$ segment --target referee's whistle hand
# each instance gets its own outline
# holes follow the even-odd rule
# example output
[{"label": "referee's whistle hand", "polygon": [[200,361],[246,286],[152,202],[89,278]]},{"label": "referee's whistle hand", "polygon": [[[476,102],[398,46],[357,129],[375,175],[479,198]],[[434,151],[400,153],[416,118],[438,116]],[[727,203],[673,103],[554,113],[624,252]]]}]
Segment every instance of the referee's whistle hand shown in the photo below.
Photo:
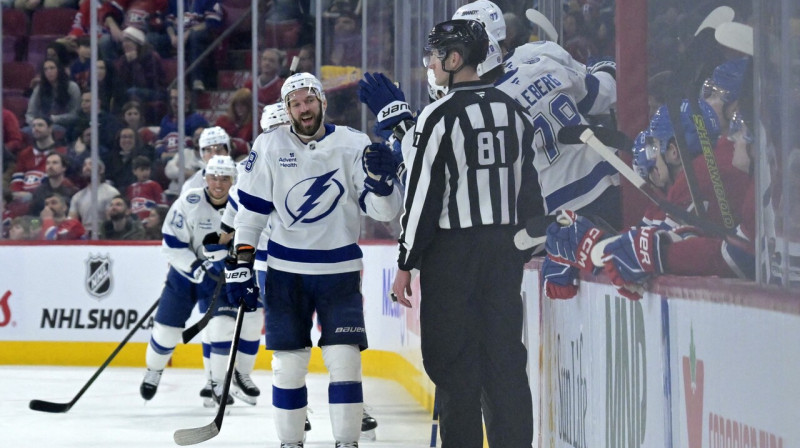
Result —
[{"label": "referee's whistle hand", "polygon": [[392,299],[401,305],[411,309],[412,306],[411,301],[407,298],[412,295],[411,286],[411,275],[410,271],[398,270],[394,280],[391,293]]}]

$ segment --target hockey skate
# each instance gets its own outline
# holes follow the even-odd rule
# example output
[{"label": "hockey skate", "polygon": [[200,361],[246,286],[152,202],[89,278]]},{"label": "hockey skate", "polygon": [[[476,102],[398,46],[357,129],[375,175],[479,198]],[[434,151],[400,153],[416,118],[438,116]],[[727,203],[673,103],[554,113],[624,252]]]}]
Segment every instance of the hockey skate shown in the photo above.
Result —
[{"label": "hockey skate", "polygon": [[234,370],[233,379],[233,387],[231,391],[236,398],[250,405],[256,406],[258,396],[260,396],[260,390],[253,382],[249,374],[240,373],[238,370]]},{"label": "hockey skate", "polygon": [[203,400],[203,406],[207,408],[212,408],[216,406],[216,403],[213,397],[212,392],[213,385],[211,380],[209,379],[204,387],[200,390],[200,396]]},{"label": "hockey skate", "polygon": [[[218,384],[212,381],[212,396],[214,401],[218,406],[221,402],[223,390],[223,384]],[[227,405],[233,405],[234,401],[233,397],[229,394],[226,401]]]},{"label": "hockey skate", "polygon": [[378,425],[376,419],[374,418],[364,410],[362,416],[361,437],[363,440],[376,441],[376,434],[375,429]]},{"label": "hockey skate", "polygon": [[340,442],[336,441],[335,448],[358,448],[358,442]]},{"label": "hockey skate", "polygon": [[304,442],[294,442],[290,443],[281,443],[280,448],[303,448],[304,444]]},{"label": "hockey skate", "polygon": [[161,377],[163,370],[153,370],[147,369],[143,380],[140,386],[140,394],[144,400],[148,401],[152,399],[156,393]]}]

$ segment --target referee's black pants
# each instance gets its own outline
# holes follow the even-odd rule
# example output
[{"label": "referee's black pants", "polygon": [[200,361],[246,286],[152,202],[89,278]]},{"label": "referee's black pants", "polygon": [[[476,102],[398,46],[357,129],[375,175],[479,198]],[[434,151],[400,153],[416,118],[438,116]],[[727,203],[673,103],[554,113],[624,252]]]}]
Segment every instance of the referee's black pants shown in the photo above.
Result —
[{"label": "referee's black pants", "polygon": [[481,448],[483,444],[482,415],[485,420],[489,445],[495,448],[531,448],[533,433],[532,398],[526,371],[527,351],[522,342],[523,316],[521,285],[524,260],[522,254],[513,245],[514,230],[508,226],[484,226],[475,228],[438,231],[431,246],[426,249],[421,264],[421,348],[425,370],[435,385],[440,407],[440,424],[443,448]]}]

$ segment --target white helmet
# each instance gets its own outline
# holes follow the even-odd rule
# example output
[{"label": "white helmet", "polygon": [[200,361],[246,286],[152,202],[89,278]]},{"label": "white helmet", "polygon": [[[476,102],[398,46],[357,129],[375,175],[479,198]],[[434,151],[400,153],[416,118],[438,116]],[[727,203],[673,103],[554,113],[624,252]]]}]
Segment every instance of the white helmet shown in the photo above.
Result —
[{"label": "white helmet", "polygon": [[477,0],[459,8],[452,17],[452,19],[458,19],[475,20],[481,22],[490,36],[494,36],[498,42],[506,39],[506,26],[503,13],[497,5],[488,0]]},{"label": "white helmet", "polygon": [[224,155],[214,155],[208,162],[205,168],[205,175],[230,176],[232,180],[235,180],[237,172],[236,164],[230,156]]},{"label": "white helmet", "polygon": [[496,39],[491,33],[488,33],[489,43],[486,59],[477,66],[477,72],[478,76],[482,76],[497,67],[503,64],[503,58],[502,51]]},{"label": "white helmet", "polygon": [[440,86],[436,84],[435,79],[435,74],[433,69],[427,69],[427,78],[428,90],[429,98],[434,102],[448,93],[448,86]]},{"label": "white helmet", "polygon": [[321,82],[313,75],[309,73],[297,73],[287,78],[281,88],[281,96],[282,102],[286,105],[288,105],[289,95],[294,91],[306,88],[315,94],[320,101],[325,101],[325,96]]},{"label": "white helmet", "polygon": [[283,124],[288,124],[290,121],[285,105],[282,101],[277,103],[264,106],[260,122],[262,130],[265,132]]},{"label": "white helmet", "polygon": [[218,126],[207,128],[202,131],[199,140],[199,148],[202,154],[203,149],[209,146],[221,144],[225,146],[229,153],[231,147],[230,138],[226,131],[222,128]]}]

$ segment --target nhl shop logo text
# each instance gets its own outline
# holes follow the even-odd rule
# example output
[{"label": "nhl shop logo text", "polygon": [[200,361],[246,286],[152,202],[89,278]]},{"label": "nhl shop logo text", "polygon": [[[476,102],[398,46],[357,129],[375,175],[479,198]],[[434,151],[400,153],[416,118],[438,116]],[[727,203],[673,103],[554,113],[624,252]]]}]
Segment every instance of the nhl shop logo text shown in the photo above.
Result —
[{"label": "nhl shop logo text", "polygon": [[113,285],[111,268],[113,263],[108,255],[104,256],[98,255],[94,256],[90,254],[86,262],[86,274],[85,285],[88,292],[94,297],[101,298],[110,293]]}]

